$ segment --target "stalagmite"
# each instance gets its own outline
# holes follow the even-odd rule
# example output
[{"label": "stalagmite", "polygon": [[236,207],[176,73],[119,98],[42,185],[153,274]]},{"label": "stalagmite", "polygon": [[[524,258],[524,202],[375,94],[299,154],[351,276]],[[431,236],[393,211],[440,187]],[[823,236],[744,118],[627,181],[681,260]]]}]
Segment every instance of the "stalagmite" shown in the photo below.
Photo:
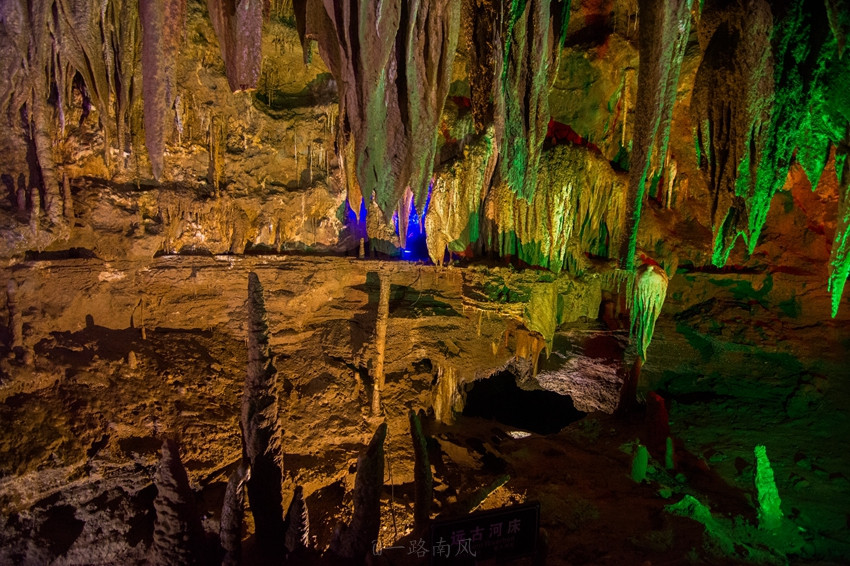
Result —
[{"label": "stalagmite", "polygon": [[409,410],[409,417],[410,429],[414,451],[414,523],[416,529],[423,529],[430,520],[430,514],[433,498],[433,480],[428,452],[427,439],[423,431],[421,421],[415,411]]},{"label": "stalagmite", "polygon": [[638,483],[643,482],[646,478],[649,456],[647,448],[641,444],[637,444],[634,448],[631,466],[631,476],[632,480]]},{"label": "stalagmite", "polygon": [[354,490],[353,494],[354,510],[350,524],[336,534],[330,548],[333,553],[356,564],[362,564],[374,541],[378,540],[380,529],[380,497],[383,486],[384,468],[384,443],[387,433],[387,423],[382,423],[377,429],[367,449],[358,458]]},{"label": "stalagmite", "polygon": [[156,517],[154,525],[153,541],[149,555],[149,563],[153,566],[171,566],[177,564],[204,564],[203,530],[200,519],[194,504],[194,495],[190,487],[187,475],[180,458],[178,445],[174,440],[168,439],[163,442],[161,457],[154,482],[157,490],[154,506]]},{"label": "stalagmite", "polygon": [[236,469],[232,472],[228,481],[221,512],[220,531],[219,529],[220,541],[224,554],[222,561],[222,566],[238,566],[241,561],[241,549],[245,496],[245,483],[250,477],[250,469],[248,463],[242,459]]},{"label": "stalagmite", "polygon": [[286,528],[284,539],[284,544],[288,553],[293,554],[298,554],[307,550],[310,544],[309,533],[309,517],[305,499],[303,493],[303,489],[300,485],[295,488],[292,500],[287,511],[285,520]]},{"label": "stalagmite", "polygon": [[6,292],[8,319],[9,345],[13,353],[16,349],[23,347],[23,329],[22,314],[17,301],[18,285],[14,279],[10,279],[7,284]]},{"label": "stalagmite", "polygon": [[173,122],[173,106],[177,95],[176,58],[183,32],[183,23],[186,9],[185,0],[152,0],[139,2],[139,17],[142,23],[142,59],[145,141],[151,164],[154,179],[160,179],[164,169],[164,153],[166,140]]},{"label": "stalagmite", "polygon": [[376,334],[375,341],[376,354],[374,384],[372,399],[371,410],[373,416],[378,416],[382,413],[381,405],[382,393],[385,383],[384,364],[385,360],[386,338],[388,322],[390,287],[390,275],[382,271],[379,273],[380,287],[380,292],[376,325]]},{"label": "stalagmite", "polygon": [[666,156],[672,111],[676,97],[679,72],[690,30],[690,8],[693,0],[639,0],[640,19],[639,40],[640,59],[635,114],[634,146],[630,160],[629,184],[626,219],[627,225],[620,243],[620,263],[625,269],[634,270],[634,265],[639,224],[648,176],[653,159],[662,163]]},{"label": "stalagmite", "polygon": [[242,397],[241,421],[244,457],[250,465],[251,475],[247,482],[247,488],[250,504],[256,527],[257,540],[264,552],[271,554],[279,552],[282,544],[281,535],[284,531],[281,490],[283,460],[281,445],[281,430],[278,411],[280,386],[269,343],[267,318],[264,303],[262,286],[256,273],[249,273],[247,310],[248,320],[248,360],[246,376]]},{"label": "stalagmite", "polygon": [[644,264],[638,270],[635,276],[631,314],[630,333],[635,342],[638,353],[642,359],[646,360],[646,351],[651,341],[655,325],[666,297],[668,278],[666,272],[657,265]]},{"label": "stalagmite", "polygon": [[218,38],[229,86],[233,92],[242,91],[256,88],[260,74],[262,55],[261,51],[262,45],[263,0],[206,0],[213,27]]},{"label": "stalagmite", "polygon": [[762,445],[757,445],[754,450],[756,464],[755,481],[758,497],[758,512],[759,528],[766,530],[774,530],[781,525],[783,514],[780,508],[781,501],[776,486],[772,469],[766,453],[766,447]]}]

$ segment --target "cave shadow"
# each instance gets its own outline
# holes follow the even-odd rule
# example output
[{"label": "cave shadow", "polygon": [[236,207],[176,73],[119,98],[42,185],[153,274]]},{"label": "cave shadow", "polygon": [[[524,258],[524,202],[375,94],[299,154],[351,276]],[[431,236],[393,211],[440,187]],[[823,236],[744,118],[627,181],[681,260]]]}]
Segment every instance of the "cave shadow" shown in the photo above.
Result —
[{"label": "cave shadow", "polygon": [[542,389],[528,390],[519,387],[516,376],[510,371],[501,371],[490,377],[475,381],[469,387],[466,394],[466,402],[462,415],[469,417],[477,417],[496,421],[502,424],[543,435],[554,434],[562,430],[572,423],[582,419],[586,414],[576,409],[570,397]]}]

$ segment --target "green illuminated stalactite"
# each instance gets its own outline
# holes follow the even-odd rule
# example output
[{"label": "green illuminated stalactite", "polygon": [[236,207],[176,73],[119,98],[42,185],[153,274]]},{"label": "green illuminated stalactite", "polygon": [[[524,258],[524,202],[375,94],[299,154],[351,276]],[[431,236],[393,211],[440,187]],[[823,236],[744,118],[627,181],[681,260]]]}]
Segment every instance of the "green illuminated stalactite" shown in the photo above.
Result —
[{"label": "green illuminated stalactite", "polygon": [[507,23],[502,66],[496,81],[494,94],[496,135],[502,153],[501,174],[510,189],[521,198],[531,200],[536,190],[542,148],[550,118],[548,99],[558,68],[569,12],[569,2],[551,2],[544,0],[512,0],[505,18]]},{"label": "green illuminated stalactite", "polygon": [[646,360],[646,351],[652,339],[655,324],[660,314],[666,295],[668,284],[668,278],[665,271],[657,266],[643,265],[636,272],[631,294],[632,296],[630,335],[635,339],[638,353],[642,359]]},{"label": "green illuminated stalactite", "polygon": [[832,297],[832,317],[837,316],[844,288],[850,273],[850,160],[845,159],[849,148],[845,146],[841,155],[841,162],[839,190],[839,196],[840,200],[838,212],[838,218],[835,236],[830,255],[828,287]]},{"label": "green illuminated stalactite", "polygon": [[679,72],[690,29],[690,8],[693,0],[675,0],[668,2],[653,0],[641,0],[639,4],[640,14],[640,65],[638,75],[638,97],[636,109],[635,141],[629,178],[628,209],[626,217],[626,237],[621,241],[620,260],[625,269],[633,270],[637,243],[638,230],[647,179],[652,161],[654,148],[659,151],[658,161],[663,163],[669,137],[669,126],[676,95]]},{"label": "green illuminated stalactite", "polygon": [[773,22],[769,4],[764,0],[730,5],[711,0],[706,5],[698,36],[705,51],[695,79],[691,105],[692,118],[698,129],[701,157],[698,163],[705,173],[711,196],[711,220],[715,236],[712,262],[722,266],[740,235],[746,237],[747,227],[746,201],[736,198],[749,194],[755,175],[755,165],[760,161],[767,131],[763,124],[769,123],[773,89],[773,65],[770,46],[770,36]]}]

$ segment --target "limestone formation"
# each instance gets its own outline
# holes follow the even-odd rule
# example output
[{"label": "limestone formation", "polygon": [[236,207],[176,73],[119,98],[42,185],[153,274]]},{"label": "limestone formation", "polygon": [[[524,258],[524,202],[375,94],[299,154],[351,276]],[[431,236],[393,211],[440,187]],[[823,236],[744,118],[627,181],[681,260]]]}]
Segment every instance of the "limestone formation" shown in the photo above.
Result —
[{"label": "limestone formation", "polygon": [[422,428],[421,420],[414,410],[409,410],[410,431],[413,443],[414,453],[414,518],[415,528],[421,529],[425,527],[430,520],[430,514],[433,498],[433,480],[428,452],[427,438]]},{"label": "limestone formation", "polygon": [[692,0],[677,0],[670,2],[658,0],[642,0],[638,3],[641,23],[639,27],[640,64],[638,75],[634,147],[630,162],[626,220],[627,227],[620,241],[620,264],[628,270],[634,270],[636,246],[647,181],[655,163],[664,163],[668,149],[670,126],[681,64],[689,34],[691,17],[690,11]]},{"label": "limestone formation", "polygon": [[185,0],[154,0],[139,3],[139,16],[142,26],[142,63],[145,130],[145,141],[151,164],[153,177],[157,180],[161,177],[164,167],[165,144],[173,123],[174,105],[177,94],[176,75],[175,70],[177,54],[183,33],[184,14],[186,9]]},{"label": "limestone formation", "polygon": [[287,510],[285,521],[286,526],[284,547],[288,553],[298,555],[310,548],[310,528],[308,511],[302,488],[300,485],[295,488],[292,500]]},{"label": "limestone formation", "polygon": [[231,474],[228,481],[222,506],[219,534],[221,547],[224,553],[221,566],[239,566],[241,559],[243,523],[245,499],[245,485],[250,477],[250,469],[246,461],[242,460],[237,467]]},{"label": "limestone formation", "polygon": [[170,566],[176,564],[203,564],[204,547],[203,542],[203,529],[194,502],[194,494],[190,488],[187,475],[180,458],[178,445],[174,440],[168,439],[163,442],[161,456],[154,483],[157,490],[154,506],[156,517],[154,525],[153,543],[150,551],[148,563],[154,566]]},{"label": "limestone formation", "polygon": [[382,423],[377,429],[367,448],[358,458],[353,498],[354,502],[354,510],[351,522],[339,532],[331,544],[331,552],[356,564],[362,564],[370,550],[374,541],[378,540],[380,529],[380,499],[384,478],[384,443],[387,433],[387,423]]},{"label": "limestone formation", "polygon": [[263,295],[263,288],[257,275],[253,272],[249,274],[247,307],[248,323],[248,363],[242,397],[241,422],[244,457],[249,463],[251,471],[247,484],[247,490],[258,542],[265,552],[271,553],[278,552],[282,544],[281,536],[284,531],[281,488],[283,462],[281,444],[281,428],[279,418],[279,394],[280,386],[269,343],[268,324]]},{"label": "limestone formation", "polygon": [[259,79],[262,56],[261,52],[262,40],[263,4],[262,0],[207,0],[210,17],[217,36],[230,88],[234,92],[256,88]]}]

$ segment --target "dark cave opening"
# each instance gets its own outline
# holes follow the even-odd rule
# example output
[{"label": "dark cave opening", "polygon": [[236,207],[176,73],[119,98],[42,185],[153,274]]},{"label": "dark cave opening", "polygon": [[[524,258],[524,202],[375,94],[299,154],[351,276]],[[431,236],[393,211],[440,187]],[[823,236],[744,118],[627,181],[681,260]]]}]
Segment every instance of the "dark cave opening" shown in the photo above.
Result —
[{"label": "dark cave opening", "polygon": [[526,390],[519,387],[513,374],[509,371],[501,371],[489,378],[476,381],[468,392],[463,415],[495,420],[503,424],[539,434],[545,435],[557,433],[570,424],[583,418],[586,414],[576,409],[571,398],[551,391],[543,390]]}]

